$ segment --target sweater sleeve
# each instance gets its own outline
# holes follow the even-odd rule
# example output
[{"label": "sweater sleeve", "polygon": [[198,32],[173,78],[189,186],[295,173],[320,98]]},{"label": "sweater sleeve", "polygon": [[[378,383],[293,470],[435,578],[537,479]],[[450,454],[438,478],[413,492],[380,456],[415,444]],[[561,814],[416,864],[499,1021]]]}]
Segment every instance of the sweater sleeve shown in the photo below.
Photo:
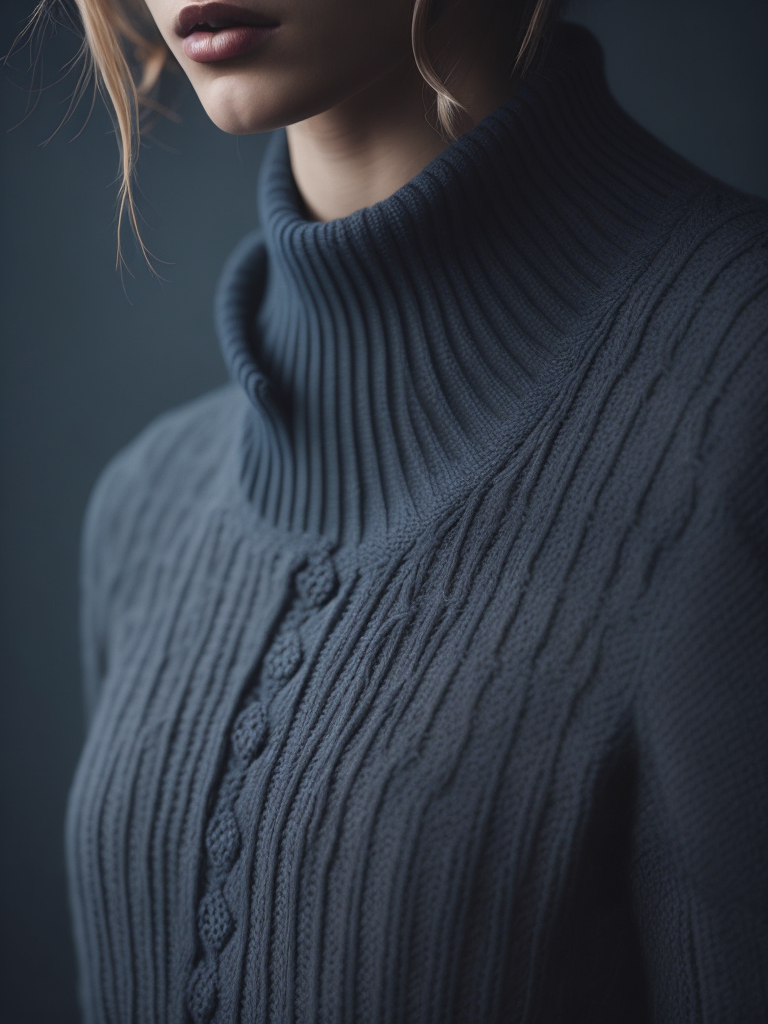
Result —
[{"label": "sweater sleeve", "polygon": [[81,676],[86,730],[90,727],[109,668],[109,636],[129,566],[131,551],[138,545],[134,528],[147,491],[152,485],[147,454],[158,431],[150,425],[110,458],[97,477],[88,498],[81,526],[79,561],[79,631]]},{"label": "sweater sleeve", "polygon": [[768,1021],[768,413],[768,347],[764,336],[751,349],[711,414],[705,455],[698,469],[691,514],[655,600],[651,628],[646,632],[638,711],[641,774],[635,867],[635,895],[643,942],[654,1023]]},{"label": "sweater sleeve", "polygon": [[86,729],[90,725],[106,671],[106,635],[108,596],[108,564],[110,544],[110,532],[113,528],[113,518],[110,508],[115,476],[115,458],[106,465],[97,478],[88,499],[81,527],[79,566],[79,629],[81,676]]}]

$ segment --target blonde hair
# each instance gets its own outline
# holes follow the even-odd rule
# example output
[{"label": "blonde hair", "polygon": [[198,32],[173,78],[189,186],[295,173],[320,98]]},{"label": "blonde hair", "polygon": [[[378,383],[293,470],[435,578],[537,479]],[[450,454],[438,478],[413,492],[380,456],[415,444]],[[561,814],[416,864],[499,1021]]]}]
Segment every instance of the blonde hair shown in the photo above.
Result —
[{"label": "blonde hair", "polygon": [[[435,68],[427,48],[426,37],[433,0],[414,0],[411,35],[412,48],[417,68],[425,81],[433,91],[435,97],[438,130],[446,141],[454,141],[460,134],[461,111],[468,114],[467,110],[449,91]],[[520,79],[525,77],[550,36],[552,26],[558,15],[562,0],[527,0],[528,13],[522,11],[518,24],[518,50],[515,61],[510,73],[510,79],[519,71]],[[503,4],[511,0],[501,0]]]},{"label": "blonde hair", "polygon": [[[106,103],[112,117],[118,142],[120,184],[118,194],[117,249],[116,268],[121,262],[121,230],[126,209],[136,238],[146,261],[152,270],[139,229],[133,190],[133,181],[142,133],[146,126],[146,113],[152,110],[174,118],[174,113],[158,103],[152,95],[165,68],[179,65],[159,32],[143,0],[69,0],[70,5],[76,5],[82,25],[83,41],[77,56],[85,61],[74,97],[77,102],[89,80],[94,79],[95,89]],[[437,72],[427,49],[426,38],[433,0],[413,0],[411,39],[415,62],[422,77],[433,91],[436,103],[437,129],[447,142],[458,138],[461,113],[467,111],[449,91]],[[519,4],[523,10],[519,22],[518,52],[511,74],[526,75],[557,16],[560,0],[528,0]],[[28,34],[33,35],[51,15],[52,6],[64,0],[39,0],[16,42]],[[499,0],[510,4],[516,0]]]}]

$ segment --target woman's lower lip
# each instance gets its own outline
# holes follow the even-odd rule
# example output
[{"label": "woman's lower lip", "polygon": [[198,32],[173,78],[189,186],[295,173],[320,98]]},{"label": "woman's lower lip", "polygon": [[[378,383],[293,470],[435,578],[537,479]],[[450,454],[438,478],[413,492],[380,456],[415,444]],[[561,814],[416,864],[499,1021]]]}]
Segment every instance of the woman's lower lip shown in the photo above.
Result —
[{"label": "woman's lower lip", "polygon": [[224,60],[244,54],[255,48],[258,44],[277,29],[277,25],[269,26],[238,25],[211,31],[194,31],[183,39],[182,48],[186,56],[195,61],[206,63]]}]

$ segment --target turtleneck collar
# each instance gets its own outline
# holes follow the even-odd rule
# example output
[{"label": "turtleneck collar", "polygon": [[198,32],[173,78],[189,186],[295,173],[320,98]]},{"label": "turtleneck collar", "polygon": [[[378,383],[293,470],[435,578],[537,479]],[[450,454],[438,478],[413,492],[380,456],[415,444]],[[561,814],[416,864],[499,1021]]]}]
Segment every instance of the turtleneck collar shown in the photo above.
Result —
[{"label": "turtleneck collar", "polygon": [[507,100],[387,199],[330,222],[309,221],[292,175],[285,130],[273,133],[259,174],[258,209],[261,226],[243,239],[226,263],[217,288],[215,312],[220,343],[230,374],[249,398],[240,461],[241,483],[255,513],[275,528],[321,536],[334,544],[355,545],[388,535],[458,492],[528,435],[587,351],[591,328],[617,287],[626,287],[628,261],[642,236],[662,225],[672,195],[686,188],[684,164],[618,107],[605,84],[602,49],[588,30],[565,22],[557,28],[542,66]]}]

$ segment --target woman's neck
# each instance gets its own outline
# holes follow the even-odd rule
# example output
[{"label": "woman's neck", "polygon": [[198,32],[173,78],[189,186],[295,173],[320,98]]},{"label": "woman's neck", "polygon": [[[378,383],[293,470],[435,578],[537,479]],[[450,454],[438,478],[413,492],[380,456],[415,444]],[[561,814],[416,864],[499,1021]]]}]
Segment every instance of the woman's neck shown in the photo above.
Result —
[{"label": "woman's neck", "polygon": [[[342,217],[387,198],[417,174],[449,144],[438,132],[434,110],[426,116],[434,95],[421,77],[410,50],[394,68],[356,93],[322,113],[286,127],[293,176],[310,219],[326,221]],[[438,73],[456,99],[469,111],[461,114],[459,132],[466,131],[516,92],[520,78],[511,75],[515,34],[505,25],[489,19],[481,23],[469,13],[465,2],[448,7],[430,28],[426,39]]]}]

